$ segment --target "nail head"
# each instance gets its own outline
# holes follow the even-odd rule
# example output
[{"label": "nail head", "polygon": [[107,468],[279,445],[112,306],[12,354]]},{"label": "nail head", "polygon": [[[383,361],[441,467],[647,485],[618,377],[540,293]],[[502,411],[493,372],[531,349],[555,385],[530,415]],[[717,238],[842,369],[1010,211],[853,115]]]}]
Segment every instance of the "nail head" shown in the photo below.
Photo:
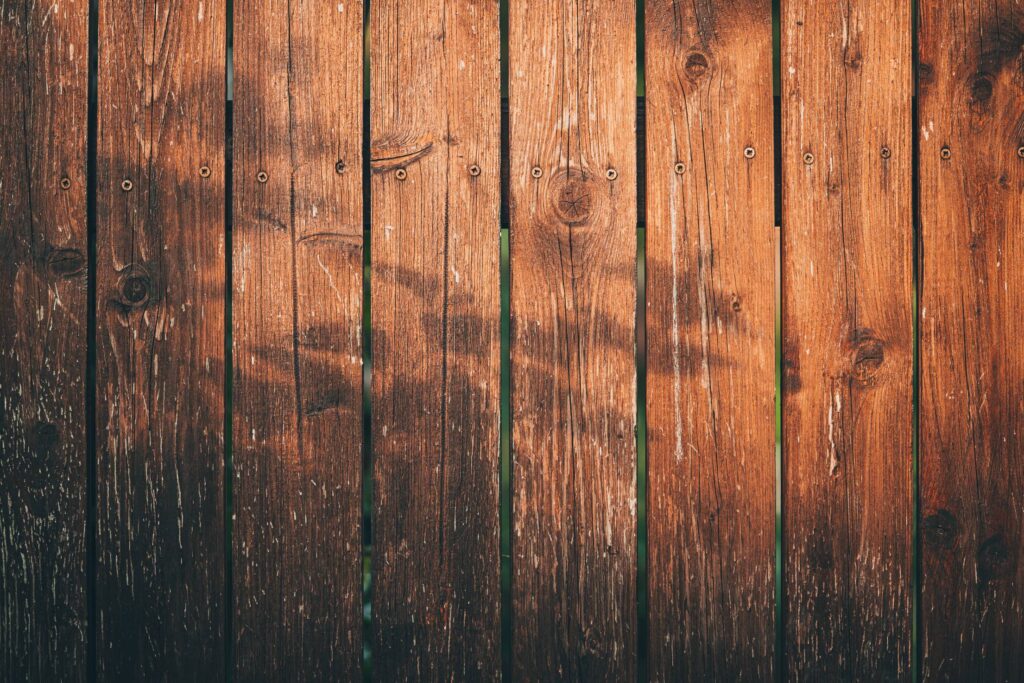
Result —
[{"label": "nail head", "polygon": [[674,170],[676,174],[681,175],[685,172],[686,168],[685,164],[681,162],[677,162],[674,166]]},{"label": "nail head", "polygon": [[531,176],[534,178],[540,178],[542,175],[542,171],[540,167],[536,166],[531,169]]},{"label": "nail head", "polygon": [[202,178],[208,178],[211,174],[211,170],[209,166],[204,165],[199,169],[199,173]]},{"label": "nail head", "polygon": [[805,152],[803,156],[803,160],[805,164],[810,165],[814,163],[815,158],[813,154],[809,152]]},{"label": "nail head", "polygon": [[945,160],[951,159],[951,150],[948,146],[944,146],[940,151],[940,157]]},{"label": "nail head", "polygon": [[883,146],[880,151],[880,154],[883,159],[889,159],[891,156],[891,151],[889,147]]},{"label": "nail head", "polygon": [[261,171],[257,173],[257,178],[258,182],[262,184],[267,182],[269,177],[265,171]]},{"label": "nail head", "polygon": [[606,176],[608,180],[613,181],[617,179],[618,175],[617,170],[613,168],[609,168],[606,172]]},{"label": "nail head", "polygon": [[128,179],[124,179],[121,184],[121,189],[126,192],[130,192],[133,188],[133,184],[131,180]]},{"label": "nail head", "polygon": [[476,177],[481,174],[481,170],[479,166],[474,164],[469,167],[469,172],[471,176]]},{"label": "nail head", "polygon": [[344,160],[338,160],[335,164],[334,168],[337,174],[343,174],[346,169],[346,165]]},{"label": "nail head", "polygon": [[71,180],[67,177],[62,177],[60,181],[60,187],[65,190],[69,189],[71,186]]},{"label": "nail head", "polygon": [[756,154],[755,147],[749,146],[744,149],[744,154],[745,158],[750,159],[754,158]]},{"label": "nail head", "polygon": [[1024,158],[1024,146],[1021,146],[1017,148],[1017,156],[1021,158]]},{"label": "nail head", "polygon": [[396,170],[395,176],[398,180],[403,181],[407,178],[407,172],[405,168],[400,168]]}]

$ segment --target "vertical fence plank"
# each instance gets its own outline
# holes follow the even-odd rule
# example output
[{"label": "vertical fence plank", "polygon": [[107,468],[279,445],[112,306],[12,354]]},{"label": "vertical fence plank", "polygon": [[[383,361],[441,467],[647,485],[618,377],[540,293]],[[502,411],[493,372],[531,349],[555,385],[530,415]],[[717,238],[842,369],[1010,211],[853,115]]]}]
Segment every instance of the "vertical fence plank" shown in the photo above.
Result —
[{"label": "vertical fence plank", "polygon": [[667,0],[648,3],[646,19],[647,72],[648,418],[651,680],[771,680],[774,654],[774,222],[772,64],[772,12],[770,0],[726,1],[679,6]]},{"label": "vertical fence plank", "polygon": [[842,5],[796,0],[783,4],[781,69],[783,81],[782,102],[783,205],[782,265],[784,521],[787,667],[790,679],[908,680],[911,644],[912,402],[911,33],[910,3],[900,0],[858,0]]},{"label": "vertical fence plank", "polygon": [[1022,446],[1024,366],[1022,308],[1024,297],[1024,89],[1021,52],[1024,47],[1024,5],[1016,0],[997,0],[956,4],[927,0],[920,3],[919,127],[921,252],[920,361],[920,475],[922,578],[922,676],[927,680],[1018,681],[1024,670],[1024,463]]},{"label": "vertical fence plank", "polygon": [[87,318],[86,150],[88,67],[88,1],[74,0],[64,3],[18,3],[0,7],[0,69],[8,81],[0,94],[0,279],[0,603],[0,676],[6,680],[84,680],[86,673],[86,462],[85,381]]},{"label": "vertical fence plank", "polygon": [[495,680],[500,673],[499,566],[499,311],[500,107],[498,2],[494,0],[382,0],[371,3],[372,333],[373,364],[372,419],[374,478],[373,624],[374,676],[380,680]]},{"label": "vertical fence plank", "polygon": [[235,664],[238,680],[356,680],[360,677],[362,646],[361,568],[362,234],[362,1],[354,0],[326,3],[238,0],[235,5],[233,161],[233,315],[234,613]]},{"label": "vertical fence plank", "polygon": [[510,233],[513,532],[513,666],[517,679],[631,680],[636,671],[636,375],[634,359],[636,287],[635,7],[619,0],[559,0],[555,2],[511,3],[509,24],[511,223]]},{"label": "vertical fence plank", "polygon": [[172,5],[143,0],[99,2],[99,60],[97,124],[97,542],[97,640],[99,680],[210,679],[223,675],[223,566],[224,245],[225,21],[223,4],[190,0]]}]

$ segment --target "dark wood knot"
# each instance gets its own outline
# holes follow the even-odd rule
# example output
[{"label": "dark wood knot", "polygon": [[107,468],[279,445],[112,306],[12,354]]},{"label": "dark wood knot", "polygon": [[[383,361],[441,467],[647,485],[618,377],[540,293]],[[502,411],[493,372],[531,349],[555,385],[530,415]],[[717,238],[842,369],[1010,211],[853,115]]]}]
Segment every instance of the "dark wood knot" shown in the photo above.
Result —
[{"label": "dark wood knot", "polygon": [[46,454],[59,444],[59,431],[56,425],[50,422],[39,422],[32,427],[31,434],[31,445],[34,451],[38,454]]},{"label": "dark wood knot", "polygon": [[991,76],[985,73],[977,73],[971,78],[970,87],[970,93],[971,103],[980,105],[986,103],[991,99],[993,92],[993,84]]},{"label": "dark wood knot", "polygon": [[150,299],[152,291],[152,284],[150,278],[144,274],[132,273],[122,278],[120,285],[121,301],[125,308],[135,308],[144,306]]},{"label": "dark wood knot", "polygon": [[684,69],[689,78],[693,80],[696,80],[705,75],[709,68],[709,62],[705,54],[694,52],[689,55],[686,60]]},{"label": "dark wood knot", "polygon": [[77,250],[73,249],[59,249],[51,251],[47,259],[47,268],[54,276],[64,278],[71,278],[82,273],[85,269],[86,260],[84,254]]},{"label": "dark wood knot", "polygon": [[853,340],[854,347],[853,358],[853,377],[860,382],[866,382],[876,375],[884,362],[884,345],[882,341],[873,335],[870,330],[863,329],[855,332]]},{"label": "dark wood knot", "polygon": [[959,534],[959,528],[956,518],[947,510],[941,509],[926,517],[922,522],[922,531],[926,543],[934,548],[949,549],[955,547]]},{"label": "dark wood knot", "polygon": [[985,540],[979,548],[977,556],[977,573],[979,585],[984,586],[991,581],[1007,574],[1011,564],[1009,554],[1004,540],[1001,534],[997,534]]}]

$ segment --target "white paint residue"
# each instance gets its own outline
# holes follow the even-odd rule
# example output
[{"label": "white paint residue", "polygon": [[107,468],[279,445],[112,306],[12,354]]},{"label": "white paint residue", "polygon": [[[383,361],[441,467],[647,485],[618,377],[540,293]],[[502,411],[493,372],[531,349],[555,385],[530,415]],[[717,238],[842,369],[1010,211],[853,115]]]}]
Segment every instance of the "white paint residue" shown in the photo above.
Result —
[{"label": "white paint residue", "polygon": [[200,23],[203,21],[204,17],[204,5],[201,1],[198,6],[198,16],[197,18]]}]

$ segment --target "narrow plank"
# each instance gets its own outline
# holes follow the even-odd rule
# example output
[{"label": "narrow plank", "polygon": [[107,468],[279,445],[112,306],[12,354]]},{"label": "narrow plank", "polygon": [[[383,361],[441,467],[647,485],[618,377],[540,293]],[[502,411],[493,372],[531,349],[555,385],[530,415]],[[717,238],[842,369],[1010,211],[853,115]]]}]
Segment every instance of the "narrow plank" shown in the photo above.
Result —
[{"label": "narrow plank", "polygon": [[775,495],[774,394],[774,175],[772,79],[772,8],[770,0],[726,0],[693,4],[659,0],[648,4],[646,17],[648,324],[648,390],[647,394],[649,489],[650,672],[652,680],[772,680],[774,652],[774,501]]},{"label": "narrow plank", "polygon": [[912,269],[911,6],[903,0],[860,0],[839,4],[797,0],[782,5],[782,109],[783,221],[782,228],[783,478],[786,666],[790,680],[906,680],[910,678],[912,510]]},{"label": "narrow plank", "polygon": [[362,340],[362,1],[352,0],[319,4],[302,0],[239,0],[235,5],[232,235],[233,305],[234,629],[236,680],[359,680],[362,654],[361,551]]},{"label": "narrow plank", "polygon": [[0,676],[6,680],[84,680],[86,640],[86,455],[85,378],[87,327],[86,151],[88,79],[88,1],[70,0],[65,3],[19,3],[0,6],[0,70],[8,81],[0,94],[0,284],[0,596]]},{"label": "narrow plank", "polygon": [[919,49],[920,251],[920,450],[922,675],[925,680],[1018,681],[1024,670],[1024,465],[1022,454],[1024,351],[1018,341],[1024,333],[1021,304],[1024,300],[1024,86],[1020,72],[1024,35],[1024,4],[1016,0],[992,0],[955,4],[927,0],[920,3]]},{"label": "narrow plank", "polygon": [[97,140],[97,263],[96,434],[97,452],[96,624],[98,680],[208,680],[223,676],[224,566],[223,483],[225,238],[224,232],[225,20],[223,4],[192,0],[169,4],[140,0],[99,2]]},{"label": "narrow plank", "polygon": [[561,0],[511,3],[509,16],[511,357],[513,528],[512,542],[513,670],[516,680],[633,680],[636,669],[636,379],[635,362],[636,271],[635,6],[618,0]]},{"label": "narrow plank", "polygon": [[496,680],[500,674],[499,496],[500,124],[499,19],[497,0],[375,0],[370,7],[372,200],[371,301],[373,370],[372,393],[372,433],[374,476],[373,619],[374,677],[380,680]]}]

